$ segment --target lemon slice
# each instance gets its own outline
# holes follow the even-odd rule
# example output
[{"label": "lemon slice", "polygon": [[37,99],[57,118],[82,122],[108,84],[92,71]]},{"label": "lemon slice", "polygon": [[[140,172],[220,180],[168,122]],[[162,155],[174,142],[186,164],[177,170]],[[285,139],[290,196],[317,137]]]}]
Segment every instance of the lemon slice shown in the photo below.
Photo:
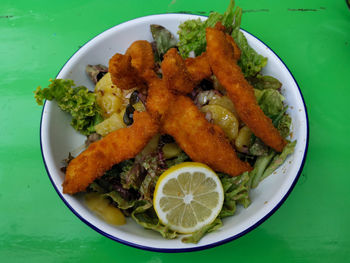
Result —
[{"label": "lemon slice", "polygon": [[161,222],[172,230],[181,233],[192,233],[213,222],[221,211],[224,199],[224,191],[220,180],[214,171],[204,164],[193,162],[185,162],[170,168],[161,175],[156,185],[153,201],[154,208]]}]

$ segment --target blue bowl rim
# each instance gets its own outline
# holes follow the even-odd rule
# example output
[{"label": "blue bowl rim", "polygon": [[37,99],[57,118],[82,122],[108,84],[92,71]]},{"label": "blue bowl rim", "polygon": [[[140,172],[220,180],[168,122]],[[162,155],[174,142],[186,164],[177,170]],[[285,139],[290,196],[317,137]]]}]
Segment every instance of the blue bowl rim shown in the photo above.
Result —
[{"label": "blue bowl rim", "polygon": [[[42,124],[44,109],[45,111],[46,101],[43,106],[40,123],[40,128],[39,132],[40,138],[40,144],[41,152],[46,171],[51,182],[58,195],[69,209],[83,222],[97,232],[112,240],[116,241],[122,244],[132,247],[144,250],[156,252],[171,253],[190,252],[203,250],[216,247],[234,240],[252,231],[264,222],[275,213],[286,200],[294,188],[302,172],[306,159],[309,143],[309,122],[306,104],[300,88],[295,78],[285,63],[267,44],[254,35],[241,28],[241,30],[258,40],[268,48],[282,63],[286,68],[293,79],[297,87],[302,100],[305,111],[306,125],[306,145],[303,158],[297,174],[288,191],[274,208],[267,214],[252,226],[233,236],[214,243],[196,247],[184,248],[160,248],[150,247],[133,243],[116,237],[109,234],[96,227],[81,216],[78,212],[73,209],[63,196],[56,186],[48,169],[43,152],[42,139]],[[207,18],[207,16],[184,13],[168,13],[164,14],[157,14],[145,16],[129,20],[114,26],[113,27],[127,23],[134,20],[160,15],[178,15],[180,14]],[[83,44],[78,50],[74,52],[61,68],[60,72],[55,76],[57,77],[68,62],[77,52],[93,39],[99,36],[111,28],[108,28]]]}]

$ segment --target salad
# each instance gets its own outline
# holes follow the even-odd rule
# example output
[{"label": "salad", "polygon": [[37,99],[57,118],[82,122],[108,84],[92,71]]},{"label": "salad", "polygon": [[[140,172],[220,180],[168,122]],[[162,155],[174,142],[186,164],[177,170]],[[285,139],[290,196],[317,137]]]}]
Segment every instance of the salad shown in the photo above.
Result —
[{"label": "salad", "polygon": [[[165,238],[175,238],[180,234],[161,222],[153,206],[154,193],[159,177],[170,168],[192,160],[171,135],[159,133],[153,137],[143,150],[134,157],[116,164],[102,176],[94,180],[86,189],[87,201],[92,200],[100,215],[105,216],[107,210],[118,215],[114,221],[104,217],[108,222],[119,224],[124,223],[123,217],[130,217],[143,227],[158,232]],[[237,204],[248,208],[250,203],[249,192],[284,162],[287,156],[293,152],[296,141],[288,142],[281,153],[274,150],[257,137],[252,132],[240,119],[232,102],[218,79],[214,75],[201,81],[188,96],[209,121],[221,127],[240,159],[250,164],[253,169],[234,177],[222,172],[217,172],[224,192],[224,200],[219,213],[214,221],[182,239],[183,242],[197,243],[204,235],[219,228],[223,223],[222,219],[235,214]],[[182,57],[199,56],[206,51],[206,28],[213,28],[220,21],[227,33],[231,35],[241,52],[238,64],[244,76],[253,87],[256,99],[264,114],[269,117],[283,138],[287,138],[290,133],[291,118],[286,112],[288,106],[284,104],[284,98],[281,92],[282,83],[270,76],[264,76],[260,72],[267,63],[267,59],[260,55],[248,45],[243,33],[239,30],[242,12],[239,7],[234,8],[234,1],[230,1],[227,11],[223,14],[212,12],[206,21],[192,20],[186,21],[179,26],[178,39],[165,28],[160,25],[151,25],[150,29],[153,39],[152,44],[158,75],[162,75],[161,64],[167,52],[172,48],[177,48]],[[114,85],[107,67],[102,65],[87,65],[87,73],[95,84],[95,91],[91,92],[85,87],[75,87],[74,80],[62,79],[51,80],[51,84],[46,88],[38,87],[35,93],[36,102],[41,106],[44,100],[56,100],[60,108],[72,115],[71,125],[79,132],[87,136],[86,147],[115,131],[132,125],[135,111],[147,111],[147,93],[138,89],[123,90]],[[69,154],[63,172],[74,157]]]}]

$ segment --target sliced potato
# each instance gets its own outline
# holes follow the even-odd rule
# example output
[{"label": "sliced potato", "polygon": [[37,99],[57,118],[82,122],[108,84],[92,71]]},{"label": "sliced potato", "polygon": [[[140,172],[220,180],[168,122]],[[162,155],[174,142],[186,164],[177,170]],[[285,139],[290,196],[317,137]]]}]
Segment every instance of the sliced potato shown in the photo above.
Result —
[{"label": "sliced potato", "polygon": [[123,107],[123,94],[122,90],[118,88],[113,84],[109,73],[107,73],[102,77],[100,81],[98,81],[95,87],[96,99],[96,100],[98,104],[101,108],[103,117],[106,118],[110,117],[113,113],[116,113],[121,111]]},{"label": "sliced potato", "polygon": [[110,204],[109,200],[107,199],[102,195],[95,192],[91,192],[93,193],[87,193],[85,196],[85,201],[88,208],[94,212],[100,217],[106,221],[107,223],[115,225],[122,225],[126,223],[126,221],[125,217],[121,211],[116,207]]},{"label": "sliced potato", "polygon": [[211,118],[213,119],[214,124],[215,124],[221,127],[230,141],[234,140],[237,136],[238,135],[239,123],[237,119],[233,113],[227,109],[221,106],[217,105],[207,105],[201,108],[202,112],[211,114]]},{"label": "sliced potato", "polygon": [[99,97],[101,98],[99,99],[97,99],[97,103],[99,104],[103,111],[103,116],[106,118],[110,117],[113,113],[117,113],[120,112],[123,107],[122,104],[122,100],[121,98],[110,93],[104,93],[104,95]]},{"label": "sliced potato", "polygon": [[239,130],[238,135],[235,141],[235,146],[238,151],[245,153],[247,153],[248,150],[250,146],[251,142],[252,131],[246,126],[244,126]]},{"label": "sliced potato", "polygon": [[105,136],[109,133],[118,129],[126,127],[126,126],[123,120],[123,111],[119,113],[113,113],[111,116],[95,126],[95,129],[97,133],[103,136]]},{"label": "sliced potato", "polygon": [[122,90],[118,88],[117,87],[117,86],[113,84],[110,75],[110,73],[106,73],[96,84],[95,89],[96,94],[97,92],[102,90],[103,92],[114,93],[118,96],[122,96]]}]

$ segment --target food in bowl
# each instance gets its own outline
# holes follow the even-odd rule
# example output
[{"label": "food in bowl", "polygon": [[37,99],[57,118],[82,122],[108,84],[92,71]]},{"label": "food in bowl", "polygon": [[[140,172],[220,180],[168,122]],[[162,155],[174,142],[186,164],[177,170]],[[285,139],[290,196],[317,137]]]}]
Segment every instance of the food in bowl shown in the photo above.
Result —
[{"label": "food in bowl", "polygon": [[[207,233],[218,229],[222,224],[221,218],[235,214],[236,204],[241,204],[246,207],[250,204],[249,191],[258,185],[260,181],[272,173],[293,151],[296,141],[286,143],[286,139],[289,134],[291,119],[287,113],[280,90],[282,84],[275,78],[260,74],[261,69],[266,65],[266,59],[255,52],[247,43],[243,34],[239,31],[240,9],[233,10],[233,1],[224,15],[213,14],[206,21],[196,20],[184,22],[180,27],[178,44],[169,31],[158,25],[151,27],[155,42],[153,54],[160,60],[153,63],[151,72],[141,72],[133,62],[144,58],[144,52],[134,52],[142,55],[118,55],[117,63],[113,63],[113,70],[109,67],[110,73],[103,76],[96,84],[95,94],[81,87],[72,89],[73,81],[54,79],[48,89],[37,89],[36,96],[40,103],[44,99],[55,99],[63,110],[70,112],[73,118],[72,125],[79,131],[98,141],[89,145],[85,151],[68,163],[67,169],[71,171],[65,180],[63,191],[72,194],[83,191],[93,192],[110,200],[109,206],[117,206],[126,216],[130,216],[143,227],[157,231],[167,238],[175,238],[180,231],[174,226],[183,222],[167,223],[159,219],[153,205],[153,196],[161,175],[179,163],[194,161],[208,164],[216,171],[223,190],[219,195],[224,197],[219,214],[211,221],[181,240],[196,243]],[[224,58],[219,49],[213,48],[205,53],[208,34],[204,29],[213,27],[211,34],[218,34],[211,43],[215,46],[216,42],[227,47],[233,59]],[[253,112],[258,111],[262,115],[250,124],[243,106],[239,106],[240,94],[255,106]],[[270,141],[262,135],[258,136],[260,127],[265,125],[278,134],[269,147],[262,141]],[[225,64],[237,71],[238,81],[228,74],[221,76]],[[188,200],[181,203],[185,215]],[[195,58],[186,58],[191,51],[195,52]],[[236,57],[235,50],[241,50],[240,59]],[[193,163],[191,175],[197,174]],[[216,64],[216,58],[222,58],[221,64]],[[262,119],[264,124],[255,126]],[[265,120],[272,119],[270,126]],[[182,56],[174,49],[176,45]],[[104,72],[98,69],[97,76]],[[116,146],[117,150],[111,150],[111,146]],[[205,151],[192,151],[193,148]],[[160,71],[156,66],[161,63]],[[226,33],[230,31],[232,38]],[[238,91],[233,88],[238,86]]]}]

